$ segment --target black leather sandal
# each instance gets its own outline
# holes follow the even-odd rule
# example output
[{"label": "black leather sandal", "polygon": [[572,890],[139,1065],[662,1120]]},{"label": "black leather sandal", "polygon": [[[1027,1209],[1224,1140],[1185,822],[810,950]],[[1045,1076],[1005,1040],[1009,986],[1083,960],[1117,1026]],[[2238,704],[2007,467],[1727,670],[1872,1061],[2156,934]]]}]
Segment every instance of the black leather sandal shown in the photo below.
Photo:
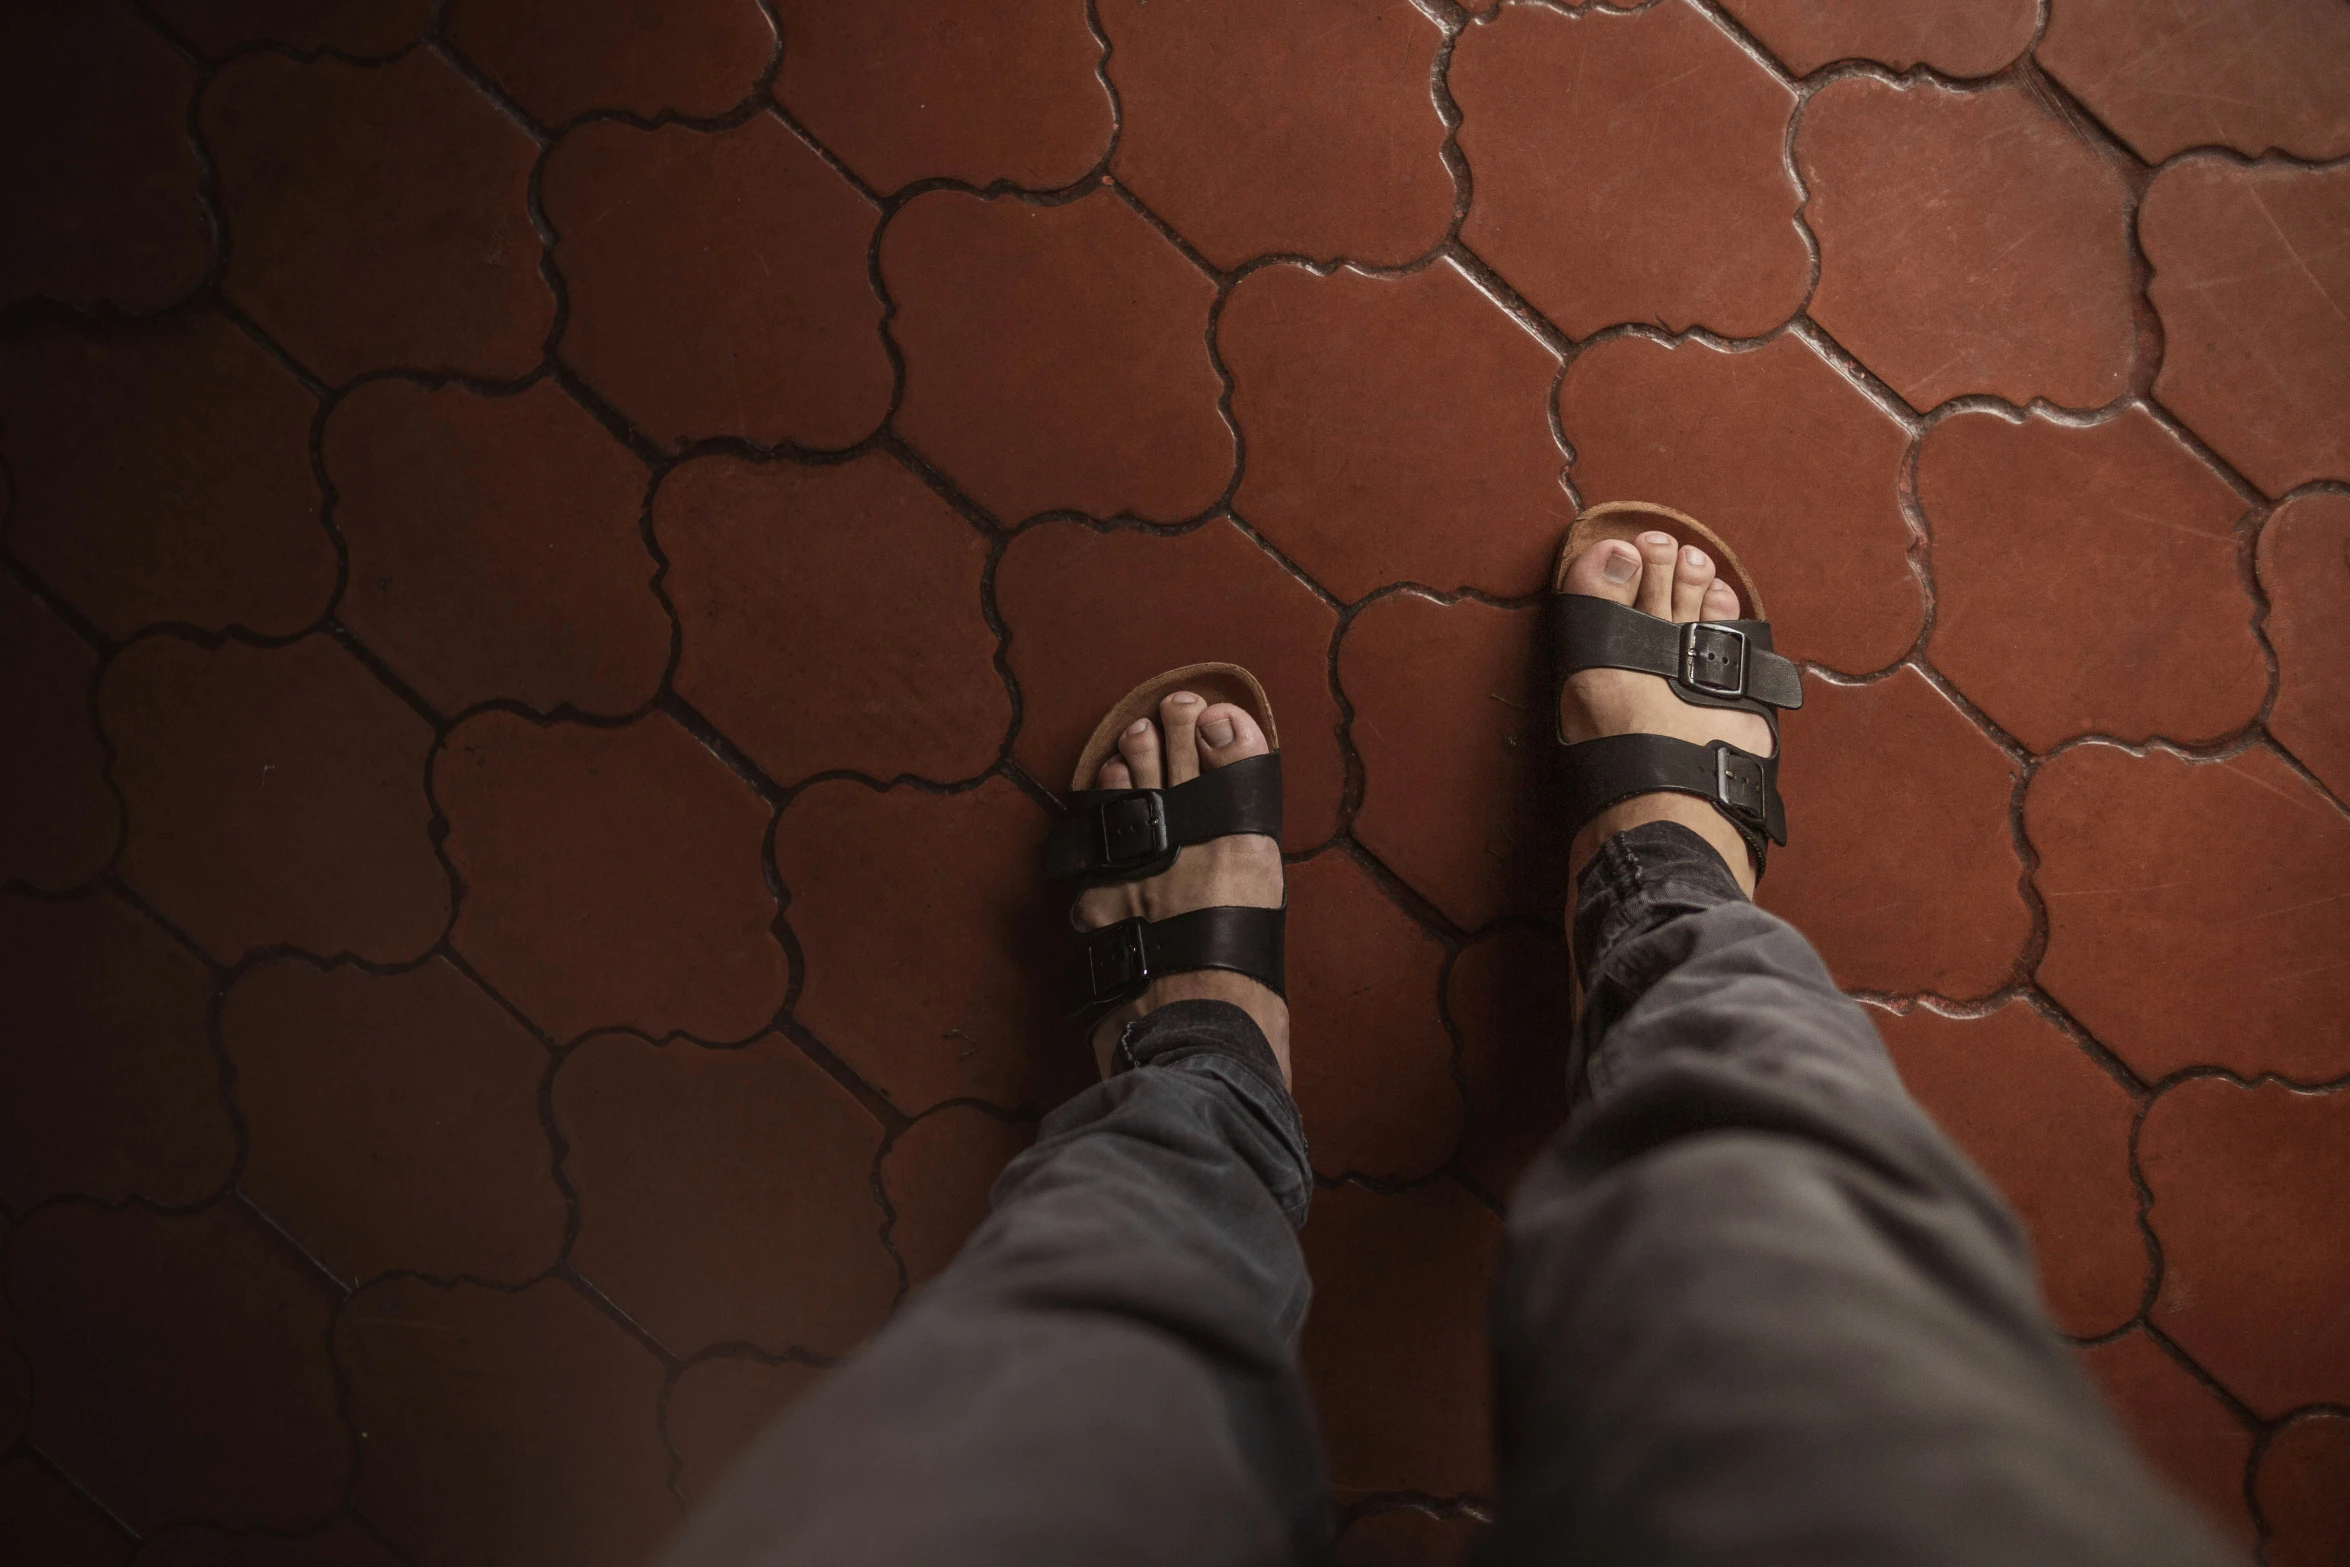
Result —
[{"label": "black leather sandal", "polygon": [[[1063,818],[1050,832],[1043,851],[1046,876],[1081,888],[1148,878],[1168,869],[1183,847],[1234,834],[1262,834],[1278,840],[1281,832],[1281,779],[1277,730],[1263,688],[1245,669],[1226,663],[1203,663],[1168,671],[1134,688],[1107,713],[1080,752]],[[1081,950],[1064,975],[1061,1014],[1091,1027],[1101,1016],[1141,995],[1155,977],[1180,972],[1222,968],[1249,976],[1284,996],[1284,908],[1211,906],[1153,921],[1138,916],[1080,934]],[[1251,713],[1267,737],[1269,752],[1209,771],[1184,784],[1158,789],[1102,790],[1091,786],[1124,730],[1138,718],[1155,719],[1163,696],[1190,689],[1207,703],[1230,702]]]},{"label": "black leather sandal", "polygon": [[[1659,675],[1685,704],[1748,711],[1766,719],[1772,735],[1771,755],[1761,757],[1719,740],[1701,746],[1667,736],[1634,733],[1569,744],[1562,733],[1566,831],[1570,837],[1607,806],[1640,793],[1672,790],[1704,799],[1731,823],[1747,845],[1759,880],[1770,843],[1786,844],[1784,810],[1778,790],[1779,711],[1803,705],[1799,666],[1772,650],[1770,628],[1751,580],[1729,547],[1707,527],[1678,511],[1648,503],[1616,501],[1583,511],[1562,544],[1554,573],[1551,627],[1557,693],[1569,675],[1590,668],[1617,668]],[[1602,598],[1568,593],[1564,584],[1570,563],[1596,542],[1660,530],[1709,552],[1750,618],[1678,624]]]}]

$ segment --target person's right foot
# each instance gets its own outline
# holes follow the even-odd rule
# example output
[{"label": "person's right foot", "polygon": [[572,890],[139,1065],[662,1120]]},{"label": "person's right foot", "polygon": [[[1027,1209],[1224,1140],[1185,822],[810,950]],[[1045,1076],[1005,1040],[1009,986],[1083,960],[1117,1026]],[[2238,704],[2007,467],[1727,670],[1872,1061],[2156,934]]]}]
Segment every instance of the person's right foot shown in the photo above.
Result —
[{"label": "person's right foot", "polygon": [[[1577,671],[1564,682],[1560,703],[1560,731],[1569,743],[1624,733],[1655,733],[1703,745],[1720,739],[1760,757],[1772,753],[1769,724],[1755,713],[1683,703],[1660,676],[1633,671],[1599,668]],[[1565,591],[1604,598],[1674,622],[1738,619],[1741,609],[1736,592],[1719,577],[1711,556],[1662,532],[1644,532],[1634,544],[1612,539],[1593,544],[1569,564]],[[1744,839],[1713,806],[1691,795],[1662,791],[1631,797],[1601,811],[1578,832],[1569,850],[1570,885],[1603,840],[1632,826],[1670,820],[1697,832],[1719,851],[1743,889],[1751,896],[1757,875]]]}]

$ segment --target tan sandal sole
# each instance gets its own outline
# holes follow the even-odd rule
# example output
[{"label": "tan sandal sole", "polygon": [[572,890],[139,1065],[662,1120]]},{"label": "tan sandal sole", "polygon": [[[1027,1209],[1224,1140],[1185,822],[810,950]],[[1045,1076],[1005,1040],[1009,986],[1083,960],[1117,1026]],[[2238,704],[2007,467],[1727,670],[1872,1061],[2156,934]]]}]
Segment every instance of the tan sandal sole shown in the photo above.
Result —
[{"label": "tan sandal sole", "polygon": [[1640,532],[1659,531],[1672,535],[1679,544],[1693,544],[1707,551],[1717,563],[1717,574],[1727,579],[1740,598],[1742,619],[1767,620],[1758,590],[1732,548],[1708,527],[1682,512],[1651,502],[1612,502],[1593,506],[1580,513],[1561,546],[1554,569],[1553,592],[1565,592],[1565,579],[1571,562],[1591,545],[1611,538],[1633,543]]},{"label": "tan sandal sole", "polygon": [[1278,753],[1279,740],[1270,705],[1262,686],[1248,670],[1231,663],[1213,662],[1190,665],[1167,671],[1133,688],[1111,708],[1082,747],[1070,788],[1074,790],[1094,789],[1100,768],[1117,750],[1117,739],[1137,718],[1157,719],[1160,701],[1177,690],[1193,690],[1209,705],[1227,701],[1249,713],[1266,736],[1269,751]]}]

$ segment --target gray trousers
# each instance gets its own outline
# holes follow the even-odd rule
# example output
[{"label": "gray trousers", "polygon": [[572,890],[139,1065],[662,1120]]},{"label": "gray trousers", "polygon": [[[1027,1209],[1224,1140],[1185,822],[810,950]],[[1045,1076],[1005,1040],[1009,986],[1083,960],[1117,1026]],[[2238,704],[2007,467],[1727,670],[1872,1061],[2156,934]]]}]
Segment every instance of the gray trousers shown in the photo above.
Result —
[{"label": "gray trousers", "polygon": [[[1498,1522],[1484,1548],[1495,1563],[2221,1563],[2231,1555],[2148,1475],[2046,1319],[2021,1229],[1997,1196],[1906,1095],[1872,1027],[1793,928],[1745,901],[1714,851],[1685,829],[1658,824],[1611,838],[1583,876],[1572,932],[1586,999],[1568,1054],[1572,1113],[1517,1192],[1493,1309],[1499,1456]],[[1300,1121],[1262,1037],[1238,1007],[1200,1001],[1166,1007],[1128,1030],[1113,1077],[1057,1109],[995,1187],[992,1213],[952,1266],[757,1443],[669,1553],[670,1567],[800,1564],[1280,1563],[1315,1560],[1330,1521],[1313,1418],[1294,1352],[1311,1294],[1296,1233],[1312,1183]]]}]

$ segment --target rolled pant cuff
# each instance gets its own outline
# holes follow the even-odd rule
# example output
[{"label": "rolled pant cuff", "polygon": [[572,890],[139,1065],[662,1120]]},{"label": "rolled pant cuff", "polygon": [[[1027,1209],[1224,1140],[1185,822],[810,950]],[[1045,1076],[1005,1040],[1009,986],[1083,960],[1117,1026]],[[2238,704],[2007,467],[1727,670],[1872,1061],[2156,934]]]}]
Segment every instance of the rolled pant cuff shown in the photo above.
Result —
[{"label": "rolled pant cuff", "polygon": [[1295,1179],[1272,1183],[1275,1197],[1293,1226],[1303,1226],[1310,1201],[1312,1177],[1303,1120],[1282,1076],[1279,1062],[1261,1029],[1243,1007],[1219,1000],[1184,1000],[1162,1006],[1125,1027],[1111,1055],[1110,1078],[1143,1069],[1191,1071],[1216,1078],[1294,1155]]},{"label": "rolled pant cuff", "polygon": [[1580,874],[1571,933],[1574,964],[1588,991],[1619,947],[1671,920],[1726,903],[1747,901],[1728,865],[1703,837],[1678,823],[1655,822],[1628,829],[1604,840]]}]

